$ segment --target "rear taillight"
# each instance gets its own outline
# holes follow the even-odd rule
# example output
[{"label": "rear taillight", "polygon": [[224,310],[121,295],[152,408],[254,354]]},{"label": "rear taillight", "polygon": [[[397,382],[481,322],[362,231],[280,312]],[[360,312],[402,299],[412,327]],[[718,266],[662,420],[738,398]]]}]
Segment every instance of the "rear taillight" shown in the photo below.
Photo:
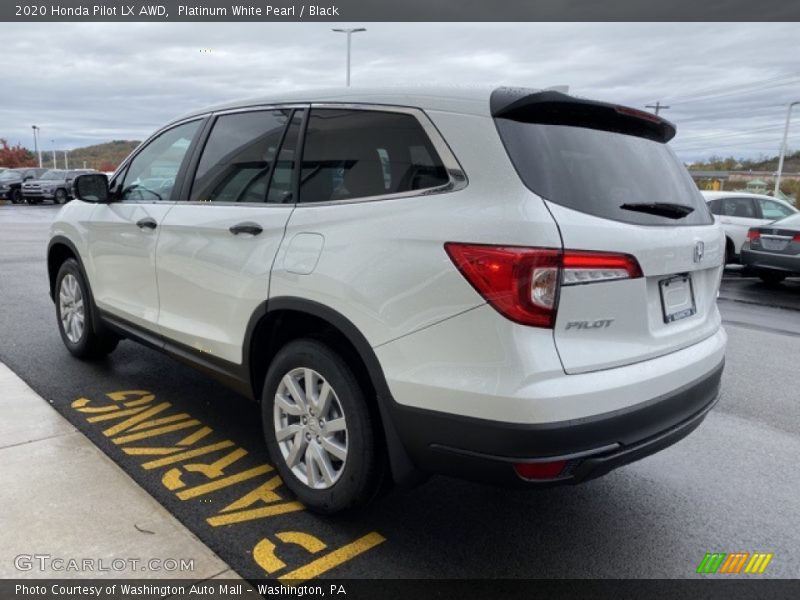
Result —
[{"label": "rear taillight", "polygon": [[747,239],[748,241],[752,241],[759,240],[761,236],[760,232],[759,231],[754,229],[750,229],[747,234]]},{"label": "rear taillight", "polygon": [[792,239],[793,242],[797,242],[800,243],[800,233],[795,235],[794,236]]},{"label": "rear taillight", "polygon": [[643,275],[636,259],[630,255],[575,251],[565,251],[563,259],[563,267],[562,284],[567,285],[573,285],[603,281],[638,278]]},{"label": "rear taillight", "polygon": [[452,261],[467,280],[494,308],[509,319],[522,324],[553,329],[557,309],[560,285],[566,286],[641,277],[642,272],[635,258],[624,254],[521,247],[447,242],[445,249]]}]

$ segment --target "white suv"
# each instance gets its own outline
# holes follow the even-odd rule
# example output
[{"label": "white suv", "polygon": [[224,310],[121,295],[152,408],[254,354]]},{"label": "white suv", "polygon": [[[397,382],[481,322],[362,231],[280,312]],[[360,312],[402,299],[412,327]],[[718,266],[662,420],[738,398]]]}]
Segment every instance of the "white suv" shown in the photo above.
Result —
[{"label": "white suv", "polygon": [[676,133],[671,123],[638,110],[530,89],[424,91],[406,90],[313,92],[219,106],[184,116],[158,131],[128,158],[109,182],[104,174],[80,175],[75,184],[76,201],[64,207],[53,225],[48,254],[50,287],[64,344],[77,358],[98,357],[112,351],[121,337],[138,340],[191,363],[261,403],[268,452],[287,485],[312,510],[334,512],[368,502],[389,481],[411,483],[422,473],[443,473],[505,484],[529,486],[582,482],[668,446],[695,429],[716,401],[727,342],[715,301],[722,270],[724,238],[687,172],[665,143]]}]

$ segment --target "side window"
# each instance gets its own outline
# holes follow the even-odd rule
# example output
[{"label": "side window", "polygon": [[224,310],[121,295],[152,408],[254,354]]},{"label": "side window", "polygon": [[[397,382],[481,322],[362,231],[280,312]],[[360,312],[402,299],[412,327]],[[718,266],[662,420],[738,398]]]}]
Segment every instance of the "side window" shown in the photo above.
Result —
[{"label": "side window", "polygon": [[449,183],[449,176],[419,121],[412,115],[382,111],[331,109],[312,109],[304,143],[299,201],[303,203],[352,199],[393,194],[437,187]]},{"label": "side window", "polygon": [[208,139],[198,166],[191,192],[190,200],[213,202],[251,202],[262,203],[266,201],[270,176],[286,126],[291,116],[292,109],[234,113],[218,117]]},{"label": "side window", "polygon": [[721,199],[716,199],[710,201],[707,203],[710,211],[715,215],[721,215]]},{"label": "side window", "polygon": [[757,218],[754,202],[749,198],[733,198],[724,198],[722,204],[722,215],[726,216],[746,218]]},{"label": "side window", "polygon": [[760,205],[762,215],[764,219],[776,220],[792,214],[791,210],[779,203],[769,200],[763,200],[759,199],[758,202]]},{"label": "side window", "polygon": [[124,177],[118,178],[121,182],[117,191],[120,200],[143,201],[159,201],[172,199],[172,193],[176,177],[194,137],[199,129],[200,120],[182,124],[163,133],[153,140],[135,156],[128,166]]}]

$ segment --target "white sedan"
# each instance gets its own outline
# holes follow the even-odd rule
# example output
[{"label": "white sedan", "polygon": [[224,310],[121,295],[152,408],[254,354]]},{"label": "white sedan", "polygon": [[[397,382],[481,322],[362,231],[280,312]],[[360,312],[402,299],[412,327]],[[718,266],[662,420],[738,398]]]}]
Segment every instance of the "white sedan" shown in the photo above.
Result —
[{"label": "white sedan", "polygon": [[757,227],[785,217],[798,212],[797,208],[782,200],[770,196],[734,191],[723,191],[717,192],[701,191],[711,211],[722,225],[726,235],[726,263],[738,262],[742,246],[747,237],[748,230],[752,227]]}]

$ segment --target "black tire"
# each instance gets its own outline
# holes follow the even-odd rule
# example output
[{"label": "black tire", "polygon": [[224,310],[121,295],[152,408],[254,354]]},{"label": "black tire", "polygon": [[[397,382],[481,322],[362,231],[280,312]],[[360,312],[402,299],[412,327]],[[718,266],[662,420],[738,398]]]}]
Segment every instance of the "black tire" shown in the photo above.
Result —
[{"label": "black tire", "polygon": [[21,190],[19,189],[15,189],[11,191],[11,202],[14,204],[20,204],[24,201]]},{"label": "black tire", "polygon": [[[327,344],[311,339],[300,339],[288,343],[275,356],[267,372],[262,398],[262,423],[267,447],[272,461],[286,485],[305,506],[318,513],[331,514],[365,505],[378,494],[385,471],[385,462],[382,455],[383,446],[378,435],[376,425],[377,416],[370,411],[364,391],[353,372],[344,359]],[[346,429],[346,460],[340,462],[331,455],[327,455],[328,465],[333,464],[341,470],[334,483],[320,482],[331,487],[316,489],[298,477],[288,464],[277,439],[275,409],[276,395],[284,376],[300,369],[311,369],[329,384],[333,391],[328,406],[340,406]],[[308,473],[305,463],[309,462],[308,453],[303,451],[302,465],[296,467]],[[298,443],[297,434],[283,441],[286,451],[289,443]],[[314,438],[306,437],[307,441],[299,446],[306,449],[311,447]],[[317,415],[322,419],[339,413],[329,407],[327,415]],[[302,427],[298,415],[296,425]],[[306,417],[309,423],[316,418]]]},{"label": "black tire", "polygon": [[757,274],[760,279],[768,286],[776,286],[780,284],[786,277],[786,275],[775,271],[759,270]]},{"label": "black tire", "polygon": [[[95,359],[104,357],[115,349],[119,341],[117,336],[109,332],[104,331],[98,332],[93,325],[94,305],[92,297],[79,265],[75,259],[69,258],[60,266],[55,285],[55,299],[57,323],[62,340],[70,353],[80,359]],[[75,336],[74,332],[67,333],[62,313],[61,295],[63,282],[70,275],[72,279],[67,283],[75,282],[80,291],[81,303],[83,314],[83,327],[79,336]],[[73,335],[74,339],[70,339],[70,335]]]},{"label": "black tire", "polygon": [[68,201],[68,196],[65,190],[60,188],[55,191],[54,198],[54,204],[63,205]]}]

